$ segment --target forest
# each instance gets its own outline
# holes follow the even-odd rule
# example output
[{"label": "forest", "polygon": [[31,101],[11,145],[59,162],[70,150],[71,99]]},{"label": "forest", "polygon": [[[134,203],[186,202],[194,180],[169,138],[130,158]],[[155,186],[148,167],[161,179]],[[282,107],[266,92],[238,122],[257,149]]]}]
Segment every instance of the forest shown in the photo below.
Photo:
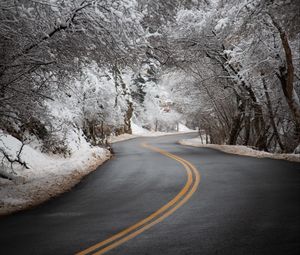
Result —
[{"label": "forest", "polygon": [[0,0],[0,254],[46,255],[61,254],[94,255],[107,254],[158,255],[199,255],[214,254],[231,255],[300,254],[299,230],[300,224],[300,0]]},{"label": "forest", "polygon": [[[216,144],[243,145],[268,152],[289,153],[300,151],[300,55],[300,2],[296,0],[155,0],[0,0],[0,111],[1,147],[2,161],[14,162],[27,166],[20,155],[23,145],[38,144],[41,152],[68,156],[72,154],[72,147],[69,142],[83,139],[94,145],[106,146],[108,136],[132,132],[132,123],[149,130],[162,131],[176,130],[179,122],[209,137],[209,142]],[[20,152],[13,158],[8,152],[2,136],[7,134],[19,140],[22,145]]]}]

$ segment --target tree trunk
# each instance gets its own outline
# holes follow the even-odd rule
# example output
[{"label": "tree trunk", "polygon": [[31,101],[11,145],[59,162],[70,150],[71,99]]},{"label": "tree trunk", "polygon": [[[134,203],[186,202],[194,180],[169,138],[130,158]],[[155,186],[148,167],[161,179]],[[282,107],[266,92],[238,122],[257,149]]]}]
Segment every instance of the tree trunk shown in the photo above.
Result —
[{"label": "tree trunk", "polygon": [[159,131],[158,130],[158,120],[156,120],[155,123],[155,132]]},{"label": "tree trunk", "polygon": [[237,140],[239,133],[240,132],[243,119],[243,117],[245,109],[245,103],[236,93],[237,99],[237,111],[233,120],[230,132],[228,143],[230,145],[235,145],[237,142]]},{"label": "tree trunk", "polygon": [[270,97],[266,83],[264,78],[262,78],[262,81],[266,98],[267,100],[267,106],[270,120],[273,130],[274,134],[279,145],[281,150],[283,151],[285,150],[278,131],[275,121],[274,113],[273,112],[272,105]]},{"label": "tree trunk", "polygon": [[[251,119],[250,121],[251,116],[250,112],[246,112],[244,118],[245,127],[245,131],[243,145],[246,146],[249,144],[251,128]],[[247,100],[247,109],[249,104],[249,103]],[[245,110],[248,111],[248,110],[249,109]]]},{"label": "tree trunk", "polygon": [[255,144],[255,148],[256,147],[260,150],[265,150],[267,147],[267,139],[265,135],[266,132],[264,116],[262,106],[258,101],[254,92],[252,88],[251,87],[246,85],[244,81],[241,82],[245,84],[242,84],[243,88],[247,91],[251,99],[251,106],[253,107],[254,113],[254,127],[255,133],[257,137]]},{"label": "tree trunk", "polygon": [[125,133],[132,134],[131,121],[133,110],[133,106],[132,102],[128,101],[127,102],[128,107],[124,117],[124,125]]},{"label": "tree trunk", "polygon": [[294,77],[294,69],[292,53],[291,49],[289,45],[288,38],[286,33],[281,26],[271,14],[269,14],[272,20],[273,24],[279,32],[281,41],[285,54],[285,65],[280,67],[277,75],[280,80],[282,89],[289,107],[296,124],[296,141],[298,145],[300,138],[300,103],[299,98],[294,88],[294,83],[293,85]]}]

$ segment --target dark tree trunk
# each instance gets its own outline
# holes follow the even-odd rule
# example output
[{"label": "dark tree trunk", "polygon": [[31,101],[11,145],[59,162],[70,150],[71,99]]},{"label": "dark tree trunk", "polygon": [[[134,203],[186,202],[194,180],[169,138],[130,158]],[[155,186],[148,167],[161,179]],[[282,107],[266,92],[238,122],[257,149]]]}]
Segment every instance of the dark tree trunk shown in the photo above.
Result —
[{"label": "dark tree trunk", "polygon": [[251,129],[251,119],[250,121],[251,115],[248,108],[249,108],[249,103],[247,99],[246,105],[247,109],[246,107],[244,118],[244,126],[245,124],[244,128],[245,128],[244,134],[244,138],[243,145],[246,146],[249,144]]},{"label": "dark tree trunk", "polygon": [[237,143],[237,139],[239,134],[240,133],[243,120],[243,116],[245,111],[245,103],[236,93],[237,99],[237,111],[234,118],[233,119],[229,137],[228,144],[230,145],[234,145]]},{"label": "dark tree trunk", "polygon": [[275,136],[277,141],[279,145],[281,150],[284,151],[285,149],[280,137],[275,121],[274,113],[273,112],[272,105],[267,85],[264,79],[264,77],[262,80],[264,88],[265,94],[267,101],[267,106],[270,119],[271,124],[273,129],[274,135]]},{"label": "dark tree trunk", "polygon": [[133,106],[132,102],[128,101],[127,103],[128,107],[124,117],[124,126],[125,124],[124,129],[125,133],[132,134],[131,121],[133,110]]}]

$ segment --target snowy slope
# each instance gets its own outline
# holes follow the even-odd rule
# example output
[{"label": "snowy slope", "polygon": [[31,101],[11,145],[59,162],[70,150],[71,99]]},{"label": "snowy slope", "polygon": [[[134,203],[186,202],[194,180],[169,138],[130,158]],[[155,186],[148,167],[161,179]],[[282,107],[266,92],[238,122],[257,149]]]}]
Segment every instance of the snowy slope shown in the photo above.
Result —
[{"label": "snowy slope", "polygon": [[184,124],[180,123],[178,125],[178,131],[181,132],[194,132],[197,130],[193,130],[185,126]]},{"label": "snowy slope", "polygon": [[[0,169],[0,173],[5,173],[10,172],[10,176],[14,176],[13,180],[9,180],[0,178],[0,215],[22,209],[40,203],[69,189],[81,180],[82,177],[95,169],[100,164],[109,158],[109,152],[103,148],[95,147],[91,147],[83,138],[75,151],[73,151],[72,156],[67,158],[42,153],[37,149],[35,149],[28,145],[25,145],[20,158],[27,163],[30,169],[26,169],[15,163],[13,167],[15,174],[12,173],[7,161],[3,161]],[[6,148],[6,152],[13,158],[16,156],[21,146],[21,142],[15,138],[6,134],[0,133],[0,148]]]}]

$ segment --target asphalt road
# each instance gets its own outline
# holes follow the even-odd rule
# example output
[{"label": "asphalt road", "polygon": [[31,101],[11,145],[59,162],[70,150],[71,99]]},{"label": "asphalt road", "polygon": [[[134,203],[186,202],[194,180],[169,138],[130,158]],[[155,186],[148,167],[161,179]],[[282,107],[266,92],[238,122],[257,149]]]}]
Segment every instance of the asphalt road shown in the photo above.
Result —
[{"label": "asphalt road", "polygon": [[[196,136],[193,134],[170,136],[154,138],[139,138],[114,144],[115,157],[88,176],[70,192],[30,210],[14,214],[0,219],[0,254],[44,255],[75,254],[112,236],[155,213],[159,208],[163,207],[177,195],[189,181],[188,172],[193,167],[187,163],[191,163],[200,171],[201,179],[198,187],[195,172],[190,175],[191,182],[185,194],[164,212],[160,213],[148,222],[142,224],[132,231],[142,232],[132,239],[128,238],[130,231],[124,236],[129,240],[119,245],[117,239],[111,243],[117,246],[104,254],[139,255],[161,255],[252,254],[300,254],[300,164],[286,161],[245,157],[227,154],[210,149],[188,147],[176,144],[179,139]],[[145,142],[180,157],[170,156],[140,145]],[[101,252],[102,247],[85,254]],[[188,195],[190,191],[189,200],[184,204],[184,197]],[[159,220],[170,210],[170,216]],[[157,220],[157,224],[150,225]],[[182,161],[181,157],[189,162]],[[192,191],[193,187],[198,189]]]}]

